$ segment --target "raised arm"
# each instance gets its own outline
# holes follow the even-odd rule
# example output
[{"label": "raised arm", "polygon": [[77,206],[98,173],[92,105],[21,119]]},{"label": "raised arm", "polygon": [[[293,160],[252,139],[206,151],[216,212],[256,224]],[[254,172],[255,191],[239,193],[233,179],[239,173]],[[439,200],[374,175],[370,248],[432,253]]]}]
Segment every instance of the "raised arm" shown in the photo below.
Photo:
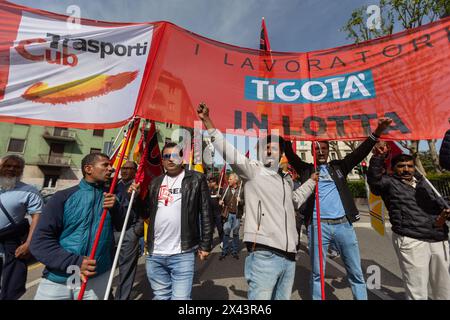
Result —
[{"label": "raised arm", "polygon": [[306,170],[310,168],[312,164],[304,162],[295,152],[292,147],[292,143],[288,140],[286,140],[285,143],[285,154],[288,160],[290,165],[294,168],[297,173],[300,174],[300,172]]},{"label": "raised arm", "polygon": [[373,148],[384,131],[389,127],[393,120],[389,118],[379,118],[377,127],[373,133],[351,153],[346,156],[343,160],[344,168],[347,174],[357,165],[364,160]]},{"label": "raised arm", "polygon": [[209,135],[211,136],[211,140],[215,149],[219,153],[238,175],[247,180],[251,179],[255,174],[258,169],[256,165],[251,163],[251,161],[237,150],[236,150],[234,146],[225,139],[223,135],[215,126],[209,116],[209,110],[205,103],[201,103],[198,107],[197,112],[199,117],[202,121],[208,131]]},{"label": "raised arm", "polygon": [[379,143],[374,147],[373,151],[373,155],[370,161],[368,170],[367,179],[371,192],[376,195],[380,195],[384,192],[389,188],[389,178],[385,174],[385,160],[388,150],[385,144]]},{"label": "raised arm", "polygon": [[307,200],[313,193],[315,189],[316,184],[318,180],[318,173],[313,173],[310,179],[309,179],[293,192],[293,201],[295,209],[299,209]]}]

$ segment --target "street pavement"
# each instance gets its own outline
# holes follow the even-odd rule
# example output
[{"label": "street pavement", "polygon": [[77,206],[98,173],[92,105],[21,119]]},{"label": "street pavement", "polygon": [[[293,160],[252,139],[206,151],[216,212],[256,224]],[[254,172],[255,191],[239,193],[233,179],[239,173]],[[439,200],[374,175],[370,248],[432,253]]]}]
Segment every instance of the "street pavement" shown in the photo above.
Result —
[{"label": "street pavement", "polygon": [[[403,290],[399,265],[392,244],[390,226],[387,222],[385,236],[381,236],[371,228],[367,206],[359,206],[361,216],[361,220],[354,224],[359,243],[363,271],[369,286],[368,295],[369,300],[396,300],[403,299]],[[245,246],[241,243],[240,259],[236,260],[230,255],[220,262],[219,258],[221,251],[218,241],[217,233],[215,233],[214,248],[209,258],[205,261],[197,260],[192,295],[193,300],[245,300],[247,296],[247,284],[243,276],[245,259],[247,254]],[[325,282],[325,294],[327,300],[349,300],[354,299],[345,275],[344,265],[341,259],[338,257],[334,259],[327,259]],[[291,300],[310,300],[310,259],[306,249],[307,238],[303,231],[301,239],[301,248],[297,256],[297,266]],[[134,300],[148,300],[153,298],[152,291],[147,279],[145,269],[145,256],[141,256],[139,260],[137,273],[131,297]],[[43,268],[41,264],[36,263],[29,266],[29,270],[27,282],[27,292],[20,298],[26,300],[33,299],[39,283]],[[113,286],[114,291],[118,277],[117,272]],[[240,231],[242,239],[243,229],[242,225]]]}]

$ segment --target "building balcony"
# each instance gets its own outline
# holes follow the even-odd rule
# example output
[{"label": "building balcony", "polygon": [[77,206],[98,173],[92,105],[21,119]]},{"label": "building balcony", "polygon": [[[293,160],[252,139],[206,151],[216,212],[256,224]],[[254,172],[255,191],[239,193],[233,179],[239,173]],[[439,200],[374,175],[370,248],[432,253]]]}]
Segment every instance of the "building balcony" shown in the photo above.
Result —
[{"label": "building balcony", "polygon": [[62,142],[76,142],[77,140],[77,133],[75,130],[71,130],[63,128],[53,127],[46,127],[42,136],[46,139],[51,140]]},{"label": "building balcony", "polygon": [[62,156],[43,154],[39,154],[39,159],[37,164],[38,166],[57,167],[70,167],[72,162],[70,156]]}]

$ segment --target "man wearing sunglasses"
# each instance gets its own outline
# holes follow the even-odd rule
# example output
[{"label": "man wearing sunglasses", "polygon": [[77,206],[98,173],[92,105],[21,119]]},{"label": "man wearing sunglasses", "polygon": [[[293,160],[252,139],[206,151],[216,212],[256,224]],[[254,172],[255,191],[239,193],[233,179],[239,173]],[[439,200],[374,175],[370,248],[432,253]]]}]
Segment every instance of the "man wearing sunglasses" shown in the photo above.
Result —
[{"label": "man wearing sunglasses", "polygon": [[[162,150],[162,162],[166,173],[154,179],[149,186],[149,200],[144,206],[144,217],[150,220],[147,235],[147,241],[149,253],[146,264],[147,273],[154,295],[154,300],[191,300],[191,295],[194,272],[195,252],[202,261],[207,258],[212,247],[213,225],[213,219],[211,207],[209,190],[205,175],[197,172],[184,169],[182,161],[182,149],[175,143],[167,143]],[[139,193],[139,184],[132,184],[130,191],[135,190]]]}]

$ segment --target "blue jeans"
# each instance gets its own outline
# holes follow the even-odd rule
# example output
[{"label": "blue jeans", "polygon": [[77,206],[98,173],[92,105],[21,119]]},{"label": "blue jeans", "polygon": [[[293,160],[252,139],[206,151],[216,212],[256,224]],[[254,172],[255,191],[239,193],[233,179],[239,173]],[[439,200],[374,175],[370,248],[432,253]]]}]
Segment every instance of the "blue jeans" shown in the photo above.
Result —
[{"label": "blue jeans", "polygon": [[[80,287],[72,288],[66,284],[57,283],[44,278],[42,278],[34,298],[34,300],[77,300],[80,291]],[[85,292],[83,296],[83,300],[103,300],[105,293],[110,274],[110,271],[109,271],[89,279],[86,288]]]},{"label": "blue jeans", "polygon": [[[365,280],[361,268],[361,263],[357,238],[353,226],[348,222],[334,225],[326,223],[321,223],[323,260],[323,269],[325,274],[326,256],[329,244],[333,241],[340,254],[346,269],[348,280],[350,284],[353,296],[357,300],[367,300],[367,292]],[[314,231],[311,230],[311,224],[309,227],[309,234],[310,254],[312,269],[312,275],[310,285],[312,292],[312,300],[321,300],[320,264],[319,264],[317,219],[313,219]]]},{"label": "blue jeans", "polygon": [[223,247],[222,255],[227,255],[230,251],[229,246],[229,242],[231,231],[233,235],[231,250],[232,254],[237,254],[239,250],[239,235],[240,221],[237,217],[236,214],[230,213],[229,212],[227,222],[224,224]]},{"label": "blue jeans", "polygon": [[262,251],[254,251],[247,256],[245,262],[245,278],[249,286],[248,293],[248,300],[289,300],[291,296],[294,280],[296,263],[285,258],[277,255],[269,251]]},{"label": "blue jeans", "polygon": [[151,254],[147,256],[146,265],[147,276],[154,293],[154,300],[190,300],[193,282],[195,258],[195,251],[192,251],[173,255],[161,255]]}]

